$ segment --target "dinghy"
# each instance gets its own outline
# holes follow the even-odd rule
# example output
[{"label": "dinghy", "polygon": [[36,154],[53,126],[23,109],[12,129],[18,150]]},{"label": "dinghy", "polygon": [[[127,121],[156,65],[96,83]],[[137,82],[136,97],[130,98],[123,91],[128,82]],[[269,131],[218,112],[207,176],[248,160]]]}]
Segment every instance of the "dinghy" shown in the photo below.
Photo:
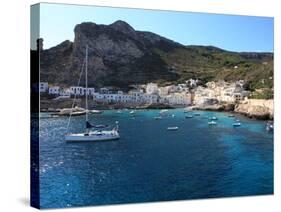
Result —
[{"label": "dinghy", "polygon": [[233,122],[233,127],[237,127],[241,126],[241,123],[239,122],[235,122],[234,124]]},{"label": "dinghy", "polygon": [[179,127],[175,127],[177,126],[173,127],[168,127],[167,130],[171,131],[175,131],[179,129]]},{"label": "dinghy", "polygon": [[268,121],[270,122],[267,122],[266,126],[266,130],[269,132],[273,132],[274,128],[274,125],[272,121]]},{"label": "dinghy", "polygon": [[90,110],[89,112],[92,114],[100,114],[104,111],[96,110]]},{"label": "dinghy", "polygon": [[216,122],[212,120],[213,121],[208,122],[208,125],[212,125],[210,126],[215,125],[218,123]]}]

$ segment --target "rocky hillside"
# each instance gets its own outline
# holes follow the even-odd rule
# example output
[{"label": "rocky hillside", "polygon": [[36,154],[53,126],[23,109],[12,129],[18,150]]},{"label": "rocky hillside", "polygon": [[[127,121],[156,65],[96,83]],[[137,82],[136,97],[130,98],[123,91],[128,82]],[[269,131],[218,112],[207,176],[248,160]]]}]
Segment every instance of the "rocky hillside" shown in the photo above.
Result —
[{"label": "rocky hillside", "polygon": [[75,34],[74,42],[66,41],[52,48],[42,51],[41,56],[41,81],[47,81],[50,83],[64,85],[76,85],[79,77],[81,66],[84,60],[86,43],[89,47],[89,84],[96,87],[105,86],[127,87],[130,84],[145,83],[153,81],[163,84],[182,82],[190,78],[198,78],[204,81],[219,79],[231,80],[244,79],[248,82],[249,89],[264,88],[272,88],[273,84],[273,54],[269,53],[239,53],[226,51],[212,46],[185,46],[150,32],[137,31],[125,22],[121,21],[117,21],[109,25],[100,25],[93,23],[83,23],[76,25],[74,30]]},{"label": "rocky hillside", "polygon": [[247,100],[236,105],[234,110],[235,112],[243,114],[249,117],[252,117],[260,119],[273,119],[274,113],[274,107],[273,100],[249,99],[251,100]]}]

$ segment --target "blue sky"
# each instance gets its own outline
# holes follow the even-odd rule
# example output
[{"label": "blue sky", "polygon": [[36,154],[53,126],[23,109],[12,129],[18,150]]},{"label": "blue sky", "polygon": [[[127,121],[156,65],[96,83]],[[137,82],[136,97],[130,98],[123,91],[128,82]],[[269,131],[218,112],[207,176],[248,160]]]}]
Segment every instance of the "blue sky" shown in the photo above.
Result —
[{"label": "blue sky", "polygon": [[125,21],[137,30],[153,32],[185,45],[211,45],[228,50],[235,51],[258,51],[273,52],[274,41],[273,32],[274,18],[266,17],[240,16],[199,13],[181,12],[152,10],[132,9],[114,8],[90,6],[84,6],[57,4],[42,3],[40,9],[40,35],[44,40],[44,50],[57,45],[65,40],[69,40],[73,41],[74,37],[74,29],[75,25],[84,22],[94,22],[98,24],[111,24],[117,20],[121,20]]}]

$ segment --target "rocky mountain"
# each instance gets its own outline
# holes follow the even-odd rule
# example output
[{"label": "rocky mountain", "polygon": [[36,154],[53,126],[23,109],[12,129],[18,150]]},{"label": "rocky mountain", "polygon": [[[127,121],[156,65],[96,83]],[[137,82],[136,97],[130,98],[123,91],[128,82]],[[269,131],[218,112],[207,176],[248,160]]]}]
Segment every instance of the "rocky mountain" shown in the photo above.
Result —
[{"label": "rocky mountain", "polygon": [[[41,56],[40,73],[41,81],[47,81],[50,83],[62,85],[77,85],[81,69],[85,55],[85,46],[89,45],[89,56],[88,71],[89,85],[97,87],[106,86],[114,86],[124,88],[131,84],[147,83],[153,81],[163,84],[182,82],[190,78],[198,78],[204,81],[216,79],[224,79],[230,81],[240,79],[245,79],[248,83],[250,88],[269,87],[273,86],[273,53],[243,53],[231,52],[210,46],[186,46],[165,38],[153,33],[134,30],[130,25],[123,21],[117,21],[109,25],[100,25],[88,22],[79,24],[74,28],[75,36],[74,42],[66,41],[52,48],[41,51],[40,58]],[[81,82],[83,86],[83,79]]]}]

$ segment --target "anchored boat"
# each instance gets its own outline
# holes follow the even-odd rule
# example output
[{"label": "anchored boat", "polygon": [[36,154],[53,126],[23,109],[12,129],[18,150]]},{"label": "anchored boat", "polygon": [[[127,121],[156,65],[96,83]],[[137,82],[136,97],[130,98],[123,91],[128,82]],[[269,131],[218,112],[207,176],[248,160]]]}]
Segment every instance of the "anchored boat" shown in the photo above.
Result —
[{"label": "anchored boat", "polygon": [[168,127],[167,130],[171,131],[175,131],[179,129],[179,127],[175,127],[177,126],[173,127]]},{"label": "anchored boat", "polygon": [[89,112],[92,114],[100,114],[104,112],[100,110],[99,110],[90,110]]},{"label": "anchored boat", "polygon": [[241,126],[241,123],[239,122],[235,122],[234,124],[233,122],[233,127],[237,127]]},{"label": "anchored boat", "polygon": [[86,110],[83,108],[77,107],[77,106],[73,108],[64,108],[59,111],[59,113],[57,113],[57,115],[62,116],[70,116],[68,115],[75,116],[79,116],[84,115],[86,114]]},{"label": "anchored boat", "polygon": [[218,123],[216,122],[212,120],[213,121],[208,122],[208,125],[216,125]]},{"label": "anchored boat", "polygon": [[266,130],[269,132],[273,132],[274,128],[274,126],[273,122],[269,121],[270,122],[267,122],[266,126]]},{"label": "anchored boat", "polygon": [[[85,99],[86,97],[85,122],[85,131],[80,133],[66,133],[65,136],[65,141],[73,141],[71,142],[80,141],[98,141],[115,140],[120,138],[119,131],[119,126],[117,121],[116,125],[113,129],[109,130],[102,130],[102,129],[107,127],[107,125],[93,125],[89,122],[88,117],[89,110],[88,109],[88,92],[86,92]],[[88,90],[88,78],[87,74],[88,70],[88,46],[86,46],[85,71],[85,80],[86,90]],[[67,128],[67,132],[68,130],[72,114],[71,112],[70,114]],[[83,66],[81,72],[80,76],[81,76],[83,71]],[[74,100],[75,102],[75,97]]]},{"label": "anchored boat", "polygon": [[118,132],[118,124],[116,128],[117,129],[109,130],[89,130],[88,132],[80,133],[70,133],[65,135],[65,140],[68,141],[100,141],[111,140],[115,140],[120,138],[120,136]]}]

